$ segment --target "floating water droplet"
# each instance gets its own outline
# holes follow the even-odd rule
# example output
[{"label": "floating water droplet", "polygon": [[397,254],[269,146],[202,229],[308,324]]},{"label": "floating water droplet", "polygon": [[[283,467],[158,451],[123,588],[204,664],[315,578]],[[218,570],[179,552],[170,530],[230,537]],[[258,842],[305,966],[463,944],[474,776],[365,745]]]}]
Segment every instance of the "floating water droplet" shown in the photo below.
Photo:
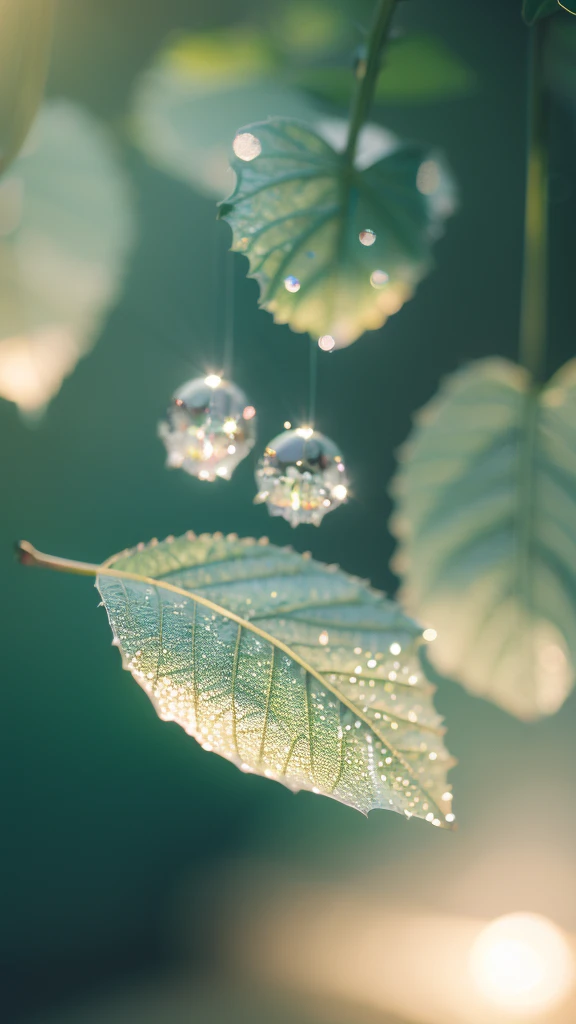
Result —
[{"label": "floating water droplet", "polygon": [[373,271],[370,277],[370,283],[373,287],[378,289],[384,287],[388,283],[389,279],[389,275],[385,271],[377,269]]},{"label": "floating water droplet", "polygon": [[284,280],[284,285],[286,290],[291,293],[295,293],[299,291],[301,286],[300,282],[294,275],[288,275]]},{"label": "floating water droplet", "polygon": [[286,430],[290,430],[291,428],[291,422],[289,421],[285,421],[283,425]]},{"label": "floating water droplet", "polygon": [[326,351],[331,351],[335,346],[335,341],[333,337],[329,335],[324,335],[319,338],[318,343],[321,350]]},{"label": "floating water droplet", "polygon": [[426,628],[423,633],[423,639],[428,642],[431,642],[435,640],[437,636],[437,632],[431,628]]},{"label": "floating water droplet", "polygon": [[260,155],[262,151],[262,146],[260,140],[249,132],[237,134],[233,142],[233,150],[236,156],[243,161],[250,162]]},{"label": "floating water droplet", "polygon": [[367,247],[371,246],[375,243],[376,239],[376,234],[373,230],[369,229],[365,229],[359,233],[359,240],[361,244]]},{"label": "floating water droplet", "polygon": [[320,644],[323,646],[327,645],[329,641],[329,635],[327,631],[323,630],[320,634],[318,639]]}]

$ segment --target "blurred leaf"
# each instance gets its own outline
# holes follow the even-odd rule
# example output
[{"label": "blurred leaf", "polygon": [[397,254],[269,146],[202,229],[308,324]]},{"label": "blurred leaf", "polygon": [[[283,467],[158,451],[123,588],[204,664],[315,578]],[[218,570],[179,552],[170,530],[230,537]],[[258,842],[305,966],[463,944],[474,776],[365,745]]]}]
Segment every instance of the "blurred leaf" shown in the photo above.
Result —
[{"label": "blurred leaf", "polygon": [[399,608],[364,582],[288,549],[234,536],[188,534],[119,554],[100,566],[89,567],[45,556],[22,544],[23,562],[94,573],[124,665],[149,695],[161,719],[177,722],[205,748],[229,759],[241,769],[276,779],[295,791],[304,789],[329,796],[362,811],[383,808],[435,821],[439,825],[453,820],[446,793],[446,774],[453,762],[442,743],[443,727],[430,699],[434,689],[423,676],[418,657],[422,632]]},{"label": "blurred leaf", "polygon": [[184,35],[178,38],[161,53],[159,64],[177,75],[181,79],[188,79],[197,89],[204,88],[209,91],[223,89],[229,86],[258,79],[273,70],[277,62],[266,35],[257,29],[245,25],[228,29],[222,29],[215,32]]},{"label": "blurred leaf", "polygon": [[82,355],[90,349],[119,287],[133,233],[130,189],[108,133],[91,115],[67,101],[51,101],[42,106],[24,149],[0,184],[0,396],[16,403],[23,414],[38,417]]},{"label": "blurred leaf", "polygon": [[[476,89],[476,78],[472,70],[445,46],[442,40],[430,36],[409,35],[393,41],[388,45],[382,71],[379,77],[375,94],[375,103],[405,102],[427,103],[470,95]],[[300,69],[291,76],[295,84],[316,94],[339,104],[348,104],[353,86],[353,76],[351,67]]]},{"label": "blurred leaf", "polygon": [[276,43],[286,53],[299,58],[316,59],[324,54],[334,52],[345,40],[351,26],[350,21],[334,2],[328,3],[323,0],[290,0],[282,3],[274,13],[271,24],[271,30]]},{"label": "blurred leaf", "polygon": [[138,81],[133,100],[132,119],[135,141],[156,166],[214,198],[221,199],[234,186],[229,164],[229,142],[239,126],[249,120],[265,118],[271,113],[305,119],[317,116],[316,107],[305,95],[280,83],[277,75],[271,77],[276,59],[266,37],[255,29],[239,32],[232,30],[184,37],[167,47]]},{"label": "blurred leaf", "polygon": [[438,396],[422,411],[404,453],[394,487],[399,504],[393,528],[401,541],[396,565],[403,578],[403,600],[408,608],[436,629],[439,637],[428,655],[440,672],[456,678],[473,693],[487,698],[524,720],[556,712],[572,688],[576,655],[576,453],[576,361],[568,362],[539,393],[532,388],[526,371],[504,360],[488,359],[457,372],[443,386]]},{"label": "blurred leaf", "polygon": [[522,13],[527,24],[531,25],[540,19],[559,12],[559,0],[523,0]]},{"label": "blurred leaf", "polygon": [[550,26],[545,54],[545,72],[547,85],[556,93],[574,102],[576,98],[576,19],[556,19]]},{"label": "blurred leaf", "polygon": [[4,171],[17,154],[27,134],[42,97],[48,64],[51,43],[54,12],[54,0],[0,0],[0,173]]},{"label": "blurred leaf", "polygon": [[[295,332],[309,332],[314,339],[326,334],[333,337],[337,347],[347,346],[368,329],[377,329],[402,306],[431,265],[430,239],[449,210],[443,201],[438,205],[434,197],[442,198],[443,178],[440,166],[418,145],[391,146],[384,157],[362,171],[357,167],[350,173],[342,155],[306,125],[295,121],[276,118],[244,128],[239,136],[256,137],[262,152],[249,162],[236,156],[231,163],[237,175],[236,190],[220,210],[233,229],[233,249],[248,256],[250,273],[260,284],[260,305],[273,314],[276,323],[288,323]],[[376,235],[372,245],[361,245],[358,234],[368,229]],[[285,287],[286,278],[294,276],[301,285],[296,292]]]}]

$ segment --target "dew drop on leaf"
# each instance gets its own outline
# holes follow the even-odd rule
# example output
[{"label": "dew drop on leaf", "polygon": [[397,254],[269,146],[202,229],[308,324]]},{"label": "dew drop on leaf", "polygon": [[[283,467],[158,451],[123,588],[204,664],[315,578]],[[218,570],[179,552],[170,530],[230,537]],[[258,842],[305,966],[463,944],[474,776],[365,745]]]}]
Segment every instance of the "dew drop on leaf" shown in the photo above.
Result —
[{"label": "dew drop on leaf", "polygon": [[329,335],[324,335],[319,338],[318,343],[321,350],[325,351],[329,351],[333,350],[335,346],[335,342],[333,337]]},{"label": "dew drop on leaf", "polygon": [[259,156],[262,150],[262,146],[260,140],[251,133],[246,132],[237,134],[233,142],[233,151],[238,158],[246,162],[250,162]]},{"label": "dew drop on leaf", "polygon": [[301,286],[299,279],[292,275],[288,275],[284,280],[284,285],[286,290],[291,293],[295,293],[299,291]]},{"label": "dew drop on leaf", "polygon": [[373,271],[370,277],[370,284],[375,288],[380,288],[384,287],[389,280],[389,275],[384,271],[378,269]]}]

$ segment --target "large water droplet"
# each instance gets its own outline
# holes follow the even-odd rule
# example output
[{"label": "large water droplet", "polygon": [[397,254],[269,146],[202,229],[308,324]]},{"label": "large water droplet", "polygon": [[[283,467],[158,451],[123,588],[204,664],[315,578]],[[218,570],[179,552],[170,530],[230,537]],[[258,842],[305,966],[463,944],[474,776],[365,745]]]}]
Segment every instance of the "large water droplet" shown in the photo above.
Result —
[{"label": "large water droplet", "polygon": [[375,232],[370,229],[365,229],[359,233],[359,239],[362,245],[368,247],[373,245],[376,240],[376,236]]}]

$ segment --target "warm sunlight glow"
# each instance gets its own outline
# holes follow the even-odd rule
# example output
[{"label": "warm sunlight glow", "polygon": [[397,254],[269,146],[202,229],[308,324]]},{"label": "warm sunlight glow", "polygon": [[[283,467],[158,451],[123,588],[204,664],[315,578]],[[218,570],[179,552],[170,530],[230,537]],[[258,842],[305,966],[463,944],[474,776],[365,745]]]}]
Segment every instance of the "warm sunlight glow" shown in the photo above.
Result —
[{"label": "warm sunlight glow", "polygon": [[79,356],[78,346],[72,333],[68,328],[55,326],[32,331],[28,334],[0,340],[0,396],[17,404],[23,414],[33,415],[40,413],[60,388],[63,380],[74,368]]},{"label": "warm sunlight glow", "polygon": [[221,383],[221,377],[215,374],[210,374],[205,378],[204,382],[207,386],[213,389],[218,388]]},{"label": "warm sunlight glow", "polygon": [[568,992],[572,984],[574,972],[574,961],[570,950],[560,930],[543,916],[527,913],[515,913],[496,919],[481,931],[471,950],[469,968],[474,985],[487,1001],[500,1008],[524,1017],[541,1013],[557,1005]]},{"label": "warm sunlight glow", "polygon": [[304,426],[297,429],[296,433],[305,440],[309,440],[312,436],[314,432],[312,427],[308,426]]}]

